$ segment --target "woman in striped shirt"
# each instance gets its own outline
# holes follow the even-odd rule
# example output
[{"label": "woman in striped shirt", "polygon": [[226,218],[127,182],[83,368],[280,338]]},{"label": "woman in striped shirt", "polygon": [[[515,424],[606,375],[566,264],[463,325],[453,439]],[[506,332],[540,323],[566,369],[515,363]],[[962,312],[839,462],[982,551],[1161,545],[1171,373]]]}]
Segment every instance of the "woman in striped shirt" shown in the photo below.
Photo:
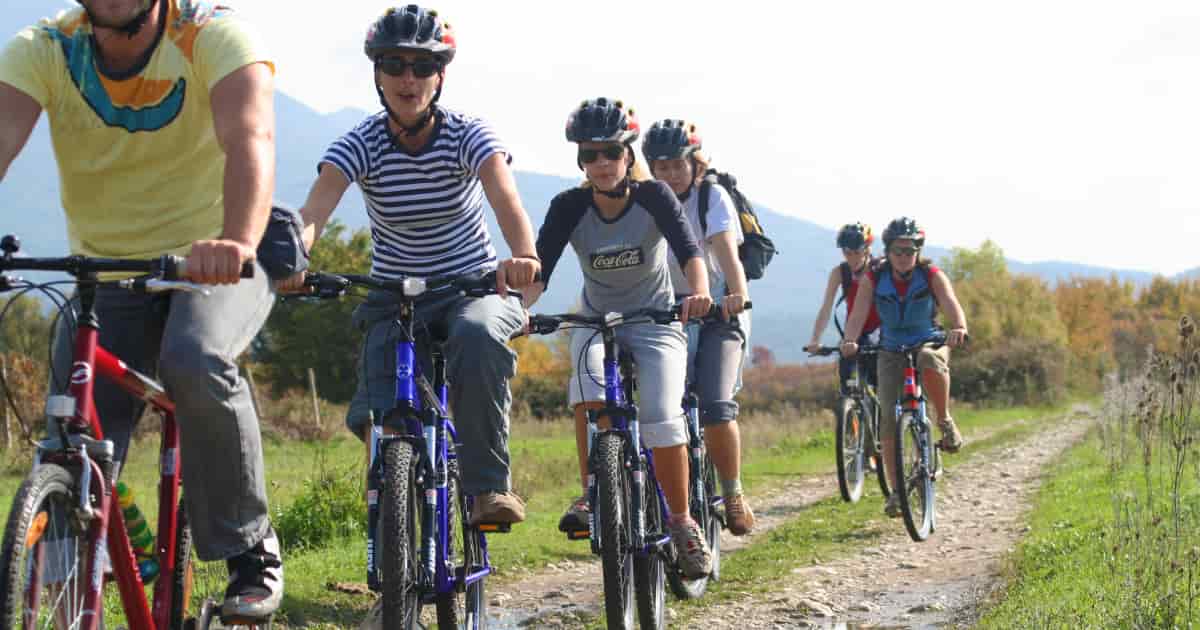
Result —
[{"label": "woman in striped shirt", "polygon": [[[418,323],[442,325],[449,333],[445,349],[450,383],[471,385],[471,395],[452,385],[450,402],[456,416],[465,492],[475,496],[470,522],[511,523],[524,520],[524,502],[510,491],[507,418],[512,398],[507,384],[515,372],[516,356],[505,342],[526,323],[519,299],[507,297],[507,289],[527,286],[540,271],[531,224],[519,198],[509,165],[510,153],[484,121],[438,105],[447,66],[457,50],[452,31],[436,12],[411,5],[387,10],[369,29],[364,50],[374,65],[375,84],[384,110],[368,118],[330,145],[318,168],[319,174],[302,209],[306,244],[312,246],[351,182],[360,186],[370,220],[373,247],[371,275],[380,279],[477,274],[496,269],[499,294],[474,299],[453,294],[433,295],[416,307]],[[394,408],[395,302],[388,294],[372,292],[353,318],[367,334],[359,369],[359,386],[346,423],[358,437],[365,437],[367,409],[386,414]],[[499,262],[486,226],[483,205],[485,195],[514,257]],[[299,281],[293,278],[283,288],[297,288]]]}]

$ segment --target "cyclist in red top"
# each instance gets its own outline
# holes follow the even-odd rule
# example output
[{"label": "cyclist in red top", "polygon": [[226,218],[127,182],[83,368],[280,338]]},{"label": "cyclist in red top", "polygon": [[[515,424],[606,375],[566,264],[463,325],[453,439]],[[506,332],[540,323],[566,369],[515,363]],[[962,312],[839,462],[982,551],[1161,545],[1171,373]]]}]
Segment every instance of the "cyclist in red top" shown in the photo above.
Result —
[{"label": "cyclist in red top", "polygon": [[[834,304],[834,296],[840,286],[842,295],[837,302],[845,301],[847,317],[853,310],[859,280],[877,260],[871,256],[870,248],[874,240],[871,228],[860,221],[844,225],[837,233],[836,244],[842,251],[845,260],[831,270],[828,280],[824,300],[815,322],[810,342],[804,349],[812,354],[820,348],[819,340],[828,323]],[[880,326],[880,318],[873,304],[858,342],[861,343]],[[843,358],[839,362],[839,380],[842,393],[846,393],[846,382],[849,377],[854,359]],[[872,386],[876,385],[876,368],[875,355],[864,358],[866,379]]]}]

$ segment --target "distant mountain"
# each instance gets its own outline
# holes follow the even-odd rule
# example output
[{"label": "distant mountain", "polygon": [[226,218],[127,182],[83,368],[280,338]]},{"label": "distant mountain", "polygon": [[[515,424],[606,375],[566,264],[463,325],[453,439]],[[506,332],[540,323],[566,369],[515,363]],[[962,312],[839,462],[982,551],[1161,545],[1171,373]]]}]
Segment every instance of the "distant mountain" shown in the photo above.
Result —
[{"label": "distant mountain", "polygon": [[[762,207],[759,217],[781,252],[764,279],[751,283],[751,293],[755,303],[752,343],[769,347],[780,361],[803,361],[802,345],[807,341],[830,269],[840,261],[833,230]],[[60,208],[57,176],[44,119],[0,186],[0,202],[5,207],[0,232],[20,234],[28,255],[53,255],[66,251],[65,225]],[[277,128],[277,198],[299,206],[305,199],[316,172],[316,165],[329,143],[361,121],[368,113],[348,108],[325,116],[281,92],[276,98]],[[540,226],[553,195],[579,182],[575,179],[517,171],[516,178],[523,202],[535,227]],[[1112,274],[1142,284],[1154,276],[1145,272],[1108,269],[1062,262],[1024,263],[1009,261],[1012,271],[1035,274],[1052,282],[1070,275],[1107,277]],[[0,16],[0,37],[6,37],[38,18],[74,4],[65,0],[7,0]],[[552,286],[537,308],[544,312],[566,310],[576,299],[582,280],[574,255],[565,254]],[[351,189],[334,215],[354,229],[368,224],[360,193]],[[498,248],[507,252],[494,221],[490,219]],[[937,259],[948,252],[931,246],[927,254]],[[833,326],[828,327],[826,342],[834,341]],[[1199,268],[1186,273],[1200,278]]]}]

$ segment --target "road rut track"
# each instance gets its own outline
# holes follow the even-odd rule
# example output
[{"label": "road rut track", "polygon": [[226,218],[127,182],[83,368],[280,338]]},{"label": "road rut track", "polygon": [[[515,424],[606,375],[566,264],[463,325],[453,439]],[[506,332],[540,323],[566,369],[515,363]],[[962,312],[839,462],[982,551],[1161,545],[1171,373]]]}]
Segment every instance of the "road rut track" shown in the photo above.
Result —
[{"label": "road rut track", "polygon": [[[976,484],[977,467],[993,472],[1009,486],[1020,485],[1011,494],[1025,505],[1029,482],[1044,462],[1081,437],[1087,423],[1072,421],[1070,434],[1043,445],[1036,443],[1053,430],[1041,431],[1017,445],[1000,448],[998,452],[1037,456],[1037,468],[1010,471],[1012,478],[999,477],[997,457],[987,457],[993,450],[971,454],[967,445],[967,462],[948,461],[948,474],[938,484],[939,529],[928,543],[911,543],[898,520],[894,532],[878,547],[864,549],[852,556],[814,567],[797,567],[793,582],[767,598],[747,598],[708,608],[688,619],[688,627],[725,628],[829,626],[835,619],[868,624],[924,623],[911,609],[928,604],[929,613],[922,615],[933,623],[947,623],[961,607],[955,603],[975,602],[992,590],[1002,555],[1013,541],[967,550],[961,549],[971,537],[963,528],[974,528],[976,519],[985,521],[987,531],[994,526],[1002,532],[1023,526],[1013,522],[1021,511],[1011,510],[1012,502],[991,501],[964,483]],[[602,603],[599,561],[590,559],[582,562],[564,560],[518,578],[495,580],[489,584],[490,613],[500,628],[537,627],[578,627],[599,615]],[[722,554],[734,553],[781,524],[801,517],[809,506],[838,494],[831,452],[831,470],[824,474],[799,476],[767,487],[751,496],[757,519],[755,533],[741,538],[722,533]],[[928,600],[915,593],[909,596],[898,595],[892,605],[876,604],[878,600],[888,601],[886,582],[902,577],[913,580],[913,570],[898,569],[899,563],[923,568],[935,566],[930,557],[931,551],[938,556],[953,554],[951,565],[972,570],[982,554],[988,558],[986,574],[972,577],[954,596]],[[1032,421],[1019,420],[968,435],[970,442],[981,443],[998,433]],[[1011,506],[1002,517],[981,517],[959,524],[959,512],[968,505],[979,508],[979,513],[1000,513],[1004,505]],[[867,565],[898,568],[879,575],[865,569]],[[1067,417],[1090,417],[1087,407],[1076,407]],[[1038,419],[1059,428],[1065,423],[1061,417]],[[863,501],[879,501],[878,495],[870,492]]]}]

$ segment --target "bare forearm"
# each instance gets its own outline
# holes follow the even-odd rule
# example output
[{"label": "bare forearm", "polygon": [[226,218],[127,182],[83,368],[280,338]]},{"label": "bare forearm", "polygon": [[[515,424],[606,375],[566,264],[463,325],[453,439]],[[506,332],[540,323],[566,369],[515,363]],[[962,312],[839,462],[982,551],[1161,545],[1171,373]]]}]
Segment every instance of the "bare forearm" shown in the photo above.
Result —
[{"label": "bare forearm", "polygon": [[227,148],[224,178],[224,226],[221,237],[255,247],[261,239],[269,218],[274,186],[275,147],[271,134],[265,130],[257,135],[245,138]]},{"label": "bare forearm", "polygon": [[513,256],[526,257],[536,257],[535,241],[531,223],[523,210],[512,210],[502,211],[497,208],[496,213],[497,222]]},{"label": "bare forearm", "polygon": [[822,306],[817,316],[813,329],[811,339],[813,343],[817,342],[827,326],[832,309],[830,304],[827,300]]},{"label": "bare forearm", "polygon": [[703,260],[699,257],[694,257],[687,260],[684,271],[690,287],[692,295],[709,295],[709,284],[706,266]]}]

